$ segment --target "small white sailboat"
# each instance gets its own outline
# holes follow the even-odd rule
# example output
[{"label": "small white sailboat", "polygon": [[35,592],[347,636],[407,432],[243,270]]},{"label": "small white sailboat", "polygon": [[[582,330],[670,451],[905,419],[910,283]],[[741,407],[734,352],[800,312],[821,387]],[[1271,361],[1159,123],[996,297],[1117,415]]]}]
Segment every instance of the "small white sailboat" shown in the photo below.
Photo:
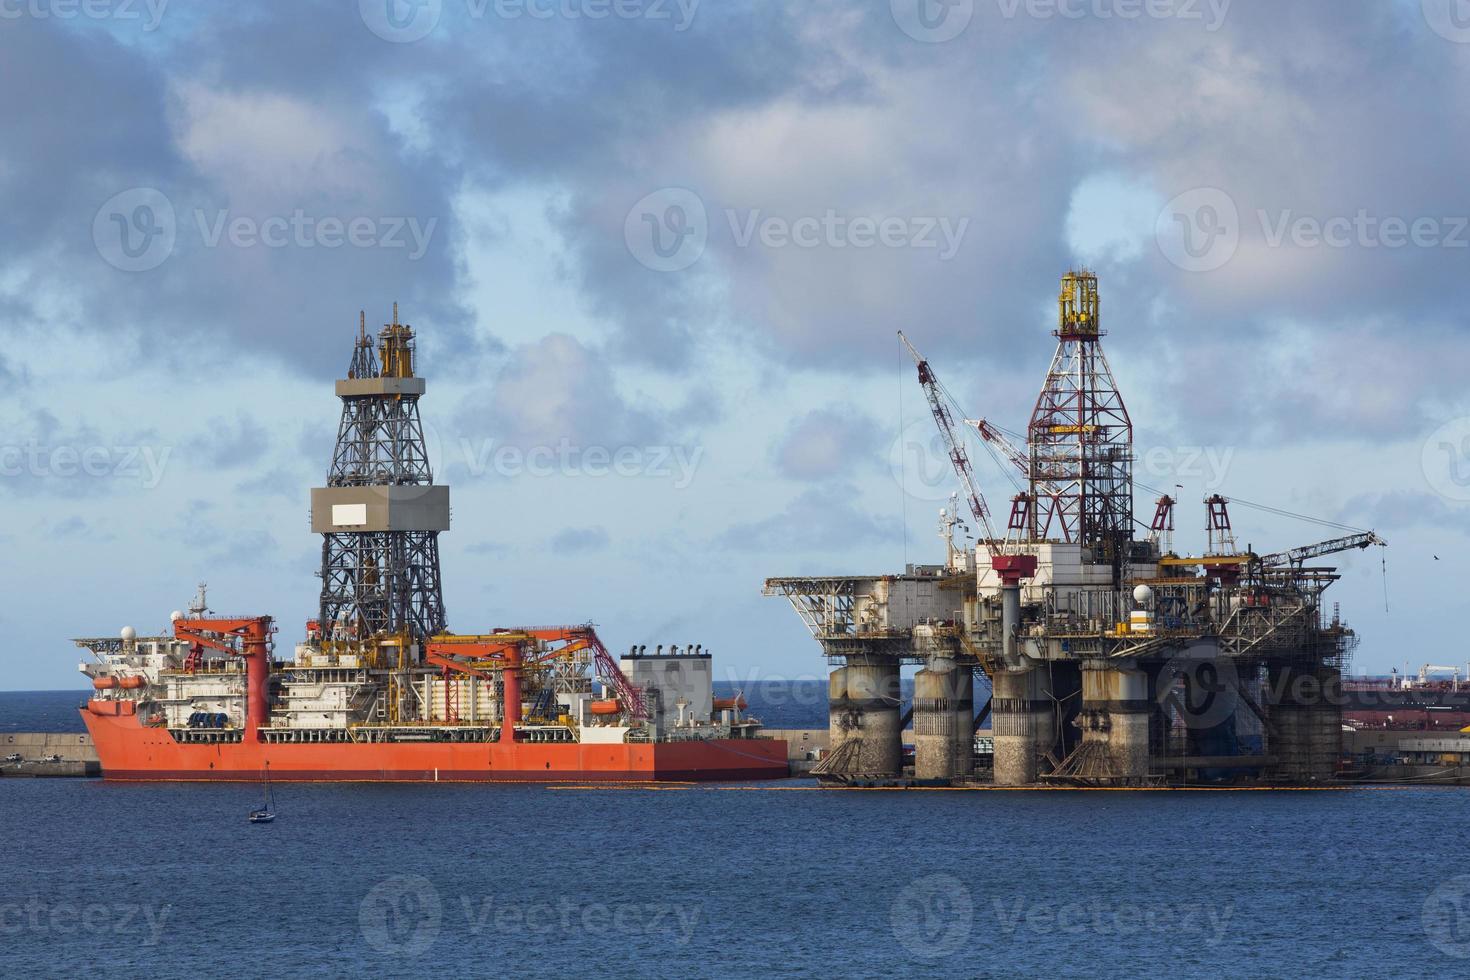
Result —
[{"label": "small white sailboat", "polygon": [[248,816],[248,822],[261,824],[273,822],[275,817],[273,794],[269,778],[268,766],[263,770],[264,790],[264,800],[261,807],[251,810]]}]

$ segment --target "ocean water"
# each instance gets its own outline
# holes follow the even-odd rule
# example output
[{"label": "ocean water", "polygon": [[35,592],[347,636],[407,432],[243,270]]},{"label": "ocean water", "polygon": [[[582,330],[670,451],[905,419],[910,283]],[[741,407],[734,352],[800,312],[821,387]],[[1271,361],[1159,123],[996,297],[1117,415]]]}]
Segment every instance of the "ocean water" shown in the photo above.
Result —
[{"label": "ocean water", "polygon": [[243,819],[260,794],[252,785],[122,785],[93,780],[0,779],[0,973],[7,976],[426,975],[596,977],[899,976],[1464,976],[1470,970],[1470,878],[1463,873],[1465,792],[1452,790],[1187,793],[827,791],[800,780],[764,786],[591,789],[506,786],[287,785],[277,792],[278,821],[253,827]]},{"label": "ocean water", "polygon": [[[1470,873],[1464,867],[1467,790],[1431,788],[1296,792],[1144,792],[830,791],[803,779],[742,786],[603,787],[289,784],[276,789],[278,821],[262,827],[245,823],[261,787],[0,778],[0,975],[342,975],[627,976],[1171,976],[1470,976]],[[68,724],[79,694],[0,695],[0,723],[13,731]]]}]

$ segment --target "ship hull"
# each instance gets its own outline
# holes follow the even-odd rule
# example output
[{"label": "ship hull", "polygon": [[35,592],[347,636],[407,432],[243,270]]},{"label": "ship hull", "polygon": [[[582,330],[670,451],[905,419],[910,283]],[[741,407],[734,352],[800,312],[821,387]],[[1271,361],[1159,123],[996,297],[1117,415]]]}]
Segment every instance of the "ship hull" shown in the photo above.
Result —
[{"label": "ship hull", "polygon": [[788,774],[786,742],[760,738],[632,744],[540,743],[283,743],[243,742],[218,744],[180,744],[164,729],[142,726],[135,716],[102,716],[83,710],[83,717],[97,752],[105,779],[120,781],[257,781],[266,767],[275,781],[469,782],[533,782],[734,781],[782,778]]}]

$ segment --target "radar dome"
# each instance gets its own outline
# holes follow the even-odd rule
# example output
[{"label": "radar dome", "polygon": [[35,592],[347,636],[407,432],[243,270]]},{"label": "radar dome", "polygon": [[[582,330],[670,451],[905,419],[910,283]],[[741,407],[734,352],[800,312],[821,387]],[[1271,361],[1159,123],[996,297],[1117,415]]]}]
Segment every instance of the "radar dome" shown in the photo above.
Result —
[{"label": "radar dome", "polygon": [[171,611],[169,618],[171,623],[177,622],[183,618],[183,614],[180,610]]},{"label": "radar dome", "polygon": [[121,639],[125,642],[133,642],[136,638],[136,632],[134,628],[130,626],[124,626],[120,632]]},{"label": "radar dome", "polygon": [[1132,595],[1136,603],[1141,605],[1148,603],[1151,599],[1153,593],[1149,586],[1140,584],[1134,588]]}]

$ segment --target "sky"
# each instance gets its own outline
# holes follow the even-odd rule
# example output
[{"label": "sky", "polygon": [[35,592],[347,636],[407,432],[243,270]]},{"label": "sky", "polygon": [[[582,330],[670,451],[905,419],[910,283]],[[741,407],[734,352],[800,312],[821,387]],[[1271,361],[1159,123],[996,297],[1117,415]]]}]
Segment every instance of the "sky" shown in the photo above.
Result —
[{"label": "sky", "polygon": [[[594,621],[609,646],[704,643],[724,680],[823,676],[818,649],[784,601],[760,595],[768,575],[884,573],[943,558],[936,517],[954,487],[896,330],[907,332],[969,415],[1022,430],[1051,357],[1058,277],[1079,264],[1099,273],[1107,352],[1136,426],[1137,479],[1179,492],[1177,549],[1202,551],[1205,495],[1229,495],[1239,541],[1262,553],[1335,536],[1333,528],[1262,511],[1242,501],[1381,533],[1391,546],[1341,557],[1342,580],[1328,593],[1360,635],[1357,669],[1470,661],[1459,616],[1470,526],[1467,269],[1470,265],[1470,4],[1459,0],[890,0],[739,3],[687,0],[381,0],[220,4],[191,0],[0,0],[0,547],[4,550],[0,690],[79,687],[73,637],[160,631],[204,580],[216,611],[275,615],[287,649],[316,610],[320,543],[308,530],[308,487],[324,481],[359,310],[374,327],[399,310],[419,335],[424,417],[437,477],[452,486],[453,526],[441,539],[448,620],[453,630]],[[1003,506],[1009,477],[976,447],[981,488]],[[1154,494],[1140,487],[1135,508],[1146,520]]]}]

